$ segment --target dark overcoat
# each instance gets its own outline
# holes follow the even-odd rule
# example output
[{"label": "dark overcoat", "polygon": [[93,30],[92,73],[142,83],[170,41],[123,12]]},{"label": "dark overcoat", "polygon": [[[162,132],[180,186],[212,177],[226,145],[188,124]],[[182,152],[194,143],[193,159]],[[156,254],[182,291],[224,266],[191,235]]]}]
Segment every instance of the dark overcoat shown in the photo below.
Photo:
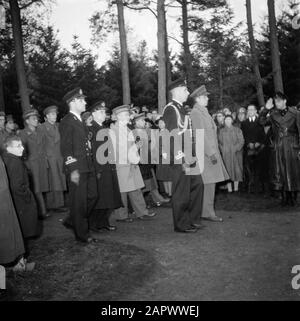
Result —
[{"label": "dark overcoat", "polygon": [[68,174],[77,169],[79,173],[85,173],[94,172],[92,156],[90,142],[88,138],[88,130],[86,126],[73,114],[70,111],[60,122],[59,126],[59,130],[61,137],[61,142],[60,146],[64,164],[64,172]]},{"label": "dark overcoat", "polygon": [[271,156],[272,157],[271,164],[271,181],[273,184],[275,189],[287,191],[300,191],[300,162],[298,157],[298,153],[300,150],[299,138],[300,132],[300,112],[293,108],[288,108],[283,111],[276,109],[269,110],[265,109],[260,114],[259,120],[262,125],[271,125],[271,145],[270,147],[272,151]]},{"label": "dark overcoat", "polygon": [[38,234],[38,214],[36,202],[33,194],[30,189],[27,169],[26,168],[21,158],[12,154],[8,153],[4,153],[3,157],[6,167],[9,183],[10,188],[16,211],[18,216],[21,228],[24,238],[33,237]]},{"label": "dark overcoat", "polygon": [[41,131],[45,137],[45,149],[48,162],[49,166],[49,179],[50,191],[66,191],[66,179],[65,175],[63,171],[63,159],[60,148],[60,135],[57,123],[51,124],[46,120],[40,127]]},{"label": "dark overcoat", "polygon": [[218,138],[220,149],[225,166],[230,179],[233,181],[243,181],[243,150],[244,140],[242,130],[239,128],[234,126],[228,127],[226,126],[219,130]]},{"label": "dark overcoat", "polygon": [[41,130],[40,126],[34,131],[27,127],[25,129],[21,130],[19,134],[21,138],[23,144],[25,148],[24,156],[26,165],[30,172],[31,178],[32,176],[33,190],[35,193],[48,192],[49,190],[49,167],[46,154],[45,146],[46,141],[45,136]]},{"label": "dark overcoat", "polygon": [[[98,192],[98,199],[96,204],[95,209],[116,209],[122,207],[123,205],[121,198],[120,190],[118,180],[116,169],[116,165],[108,162],[102,165],[101,162],[97,161],[97,152],[100,146],[103,146],[104,143],[108,141],[109,128],[101,125],[94,120],[91,127],[89,127],[91,134],[89,135],[91,140],[93,157],[95,170],[96,171]],[[97,140],[97,133],[101,130],[105,131],[107,136],[100,140],[99,135]],[[105,156],[108,157],[108,153],[113,153],[113,149],[109,148],[105,151]],[[114,155],[110,158],[113,159]]]},{"label": "dark overcoat", "polygon": [[[200,129],[204,129],[204,169],[202,173],[203,184],[210,184],[224,181],[230,178],[229,177],[220,154],[218,143],[217,132],[217,127],[214,121],[208,112],[207,108],[201,106],[196,103],[193,107],[191,112],[192,126],[194,130]],[[211,155],[215,155],[217,162],[215,165],[210,160]]]},{"label": "dark overcoat", "polygon": [[0,156],[0,159],[0,222],[0,264],[5,264],[10,263],[14,261],[20,256],[25,253],[23,239],[17,216],[15,210],[12,199],[10,194],[9,189],[8,181],[4,164]]}]

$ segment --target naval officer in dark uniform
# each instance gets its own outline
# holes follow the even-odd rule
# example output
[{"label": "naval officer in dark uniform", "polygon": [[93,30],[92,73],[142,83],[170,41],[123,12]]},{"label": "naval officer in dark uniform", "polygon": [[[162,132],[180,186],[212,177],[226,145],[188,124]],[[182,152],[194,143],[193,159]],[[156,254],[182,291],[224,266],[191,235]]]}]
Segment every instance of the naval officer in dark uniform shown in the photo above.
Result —
[{"label": "naval officer in dark uniform", "polygon": [[59,127],[61,138],[61,150],[64,161],[64,167],[67,177],[69,192],[69,199],[70,217],[63,222],[66,227],[73,227],[76,240],[84,243],[97,242],[90,236],[89,229],[88,218],[95,205],[97,198],[97,185],[92,156],[91,145],[88,139],[88,131],[84,123],[81,118],[81,113],[85,111],[86,106],[85,97],[80,88],[76,88],[66,94],[63,99],[69,105],[69,112],[61,121]]},{"label": "naval officer in dark uniform", "polygon": [[[165,106],[163,113],[163,119],[169,132],[175,131],[174,140],[170,140],[170,152],[163,147],[163,151],[162,155],[164,159],[170,159],[170,168],[172,172],[172,202],[174,229],[177,232],[194,233],[203,226],[200,223],[203,199],[203,183],[199,163],[194,155],[195,147],[191,125],[191,121],[185,110],[183,103],[187,100],[189,93],[184,79],[179,79],[170,84],[169,89],[172,99],[170,103]],[[175,144],[176,136],[191,135],[188,138],[192,144]]]}]

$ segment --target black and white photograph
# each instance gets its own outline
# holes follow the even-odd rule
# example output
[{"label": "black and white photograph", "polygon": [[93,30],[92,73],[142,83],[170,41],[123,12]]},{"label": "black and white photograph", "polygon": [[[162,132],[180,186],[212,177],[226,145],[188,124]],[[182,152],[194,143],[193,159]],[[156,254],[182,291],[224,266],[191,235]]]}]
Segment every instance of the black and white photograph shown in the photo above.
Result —
[{"label": "black and white photograph", "polygon": [[203,317],[203,301],[300,301],[300,0],[0,0],[0,312],[7,302],[34,301],[91,302],[89,321],[110,317],[125,319],[148,317]]}]

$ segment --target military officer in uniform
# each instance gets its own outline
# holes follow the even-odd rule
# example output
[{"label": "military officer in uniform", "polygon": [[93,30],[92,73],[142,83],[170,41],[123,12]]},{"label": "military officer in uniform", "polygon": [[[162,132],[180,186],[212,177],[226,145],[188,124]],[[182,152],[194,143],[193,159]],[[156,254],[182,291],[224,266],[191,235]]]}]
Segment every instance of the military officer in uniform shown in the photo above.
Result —
[{"label": "military officer in uniform", "polygon": [[[170,166],[172,173],[172,202],[174,229],[176,232],[193,233],[203,227],[200,222],[202,209],[203,193],[203,184],[199,164],[195,157],[191,157],[191,151],[188,150],[188,146],[184,146],[184,144],[175,144],[176,136],[192,134],[191,123],[183,104],[187,100],[189,93],[184,79],[178,79],[169,85],[169,89],[172,99],[170,103],[166,105],[163,111],[163,119],[169,132],[173,131],[174,140],[171,139],[170,152],[165,148],[163,143],[163,158],[170,159]],[[189,139],[193,142],[193,136]]]},{"label": "military officer in uniform", "polygon": [[37,201],[39,209],[39,217],[44,219],[50,216],[50,214],[47,210],[45,200],[45,193],[49,191],[49,167],[45,147],[45,137],[43,133],[40,128],[39,121],[39,112],[35,109],[32,108],[24,112],[23,117],[25,125],[24,129],[20,131],[19,135],[25,148],[24,157],[25,155],[25,163],[30,172],[30,176],[32,183],[33,191]]},{"label": "military officer in uniform", "polygon": [[[91,229],[99,230],[104,229],[110,231],[116,231],[116,226],[110,224],[110,216],[114,210],[123,207],[116,170],[116,165],[108,161],[104,163],[105,162],[98,158],[102,156],[109,157],[109,153],[113,154],[112,148],[108,148],[97,158],[97,152],[101,154],[101,146],[108,142],[109,132],[109,128],[104,125],[106,118],[106,113],[107,109],[103,101],[98,101],[89,109],[93,117],[92,125],[89,128],[92,147],[94,164],[97,178],[98,198],[94,209],[90,218],[90,223]],[[113,155],[111,155],[111,160],[113,160]]]},{"label": "military officer in uniform", "polygon": [[60,135],[57,122],[57,106],[50,106],[45,108],[43,112],[45,117],[45,122],[40,125],[40,129],[43,133],[45,137],[45,146],[49,167],[49,187],[50,191],[46,195],[46,199],[47,207],[55,210],[62,209],[64,205],[64,191],[66,191],[66,180],[65,175],[63,172],[63,159],[61,154],[60,145]]},{"label": "military officer in uniform", "polygon": [[63,224],[67,227],[73,227],[76,240],[82,243],[98,242],[91,235],[89,231],[89,226],[88,219],[95,205],[97,198],[97,185],[92,156],[91,145],[88,139],[88,132],[86,127],[81,118],[81,113],[85,111],[86,106],[85,97],[80,88],[76,88],[66,94],[63,99],[67,104],[69,108],[69,112],[61,121],[59,127],[61,138],[61,151],[64,161],[64,165],[69,191],[69,202],[70,216],[66,218]]},{"label": "military officer in uniform", "polygon": [[216,183],[224,181],[229,179],[229,177],[219,151],[217,135],[217,126],[207,110],[208,98],[209,93],[207,91],[204,85],[195,90],[190,96],[194,101],[195,103],[191,112],[192,126],[193,130],[202,129],[204,130],[204,169],[201,176],[204,184],[204,194],[203,203],[202,218],[214,222],[221,222],[224,220],[220,217],[216,216],[214,208],[215,189]]}]

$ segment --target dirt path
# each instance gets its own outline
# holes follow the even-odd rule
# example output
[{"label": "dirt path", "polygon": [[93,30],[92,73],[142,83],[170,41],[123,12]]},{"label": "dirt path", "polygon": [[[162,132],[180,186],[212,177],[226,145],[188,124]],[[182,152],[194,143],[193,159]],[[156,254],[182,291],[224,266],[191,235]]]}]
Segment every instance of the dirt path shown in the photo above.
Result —
[{"label": "dirt path", "polygon": [[[269,199],[274,210],[263,212],[256,208],[257,212],[251,212],[249,208],[245,211],[226,211],[218,210],[218,214],[225,219],[223,223],[205,222],[206,228],[195,234],[173,233],[171,208],[159,208],[157,218],[152,221],[127,224],[119,223],[117,232],[104,232],[98,237],[103,241],[98,245],[89,246],[85,249],[74,245],[72,233],[62,227],[58,220],[64,216],[56,214],[46,222],[43,238],[35,242],[32,257],[37,263],[37,270],[31,275],[22,278],[16,277],[12,282],[18,289],[15,299],[22,300],[59,300],[63,299],[82,300],[244,300],[300,300],[300,291],[292,290],[291,283],[292,276],[291,272],[292,266],[300,264],[300,214],[298,208],[284,212],[279,210],[274,201]],[[247,196],[236,196],[234,209],[238,209],[240,205],[247,202]],[[225,206],[227,196],[219,196],[217,208]],[[44,283],[45,274],[52,275],[46,285]],[[60,284],[66,284],[61,289],[56,286]]]}]

